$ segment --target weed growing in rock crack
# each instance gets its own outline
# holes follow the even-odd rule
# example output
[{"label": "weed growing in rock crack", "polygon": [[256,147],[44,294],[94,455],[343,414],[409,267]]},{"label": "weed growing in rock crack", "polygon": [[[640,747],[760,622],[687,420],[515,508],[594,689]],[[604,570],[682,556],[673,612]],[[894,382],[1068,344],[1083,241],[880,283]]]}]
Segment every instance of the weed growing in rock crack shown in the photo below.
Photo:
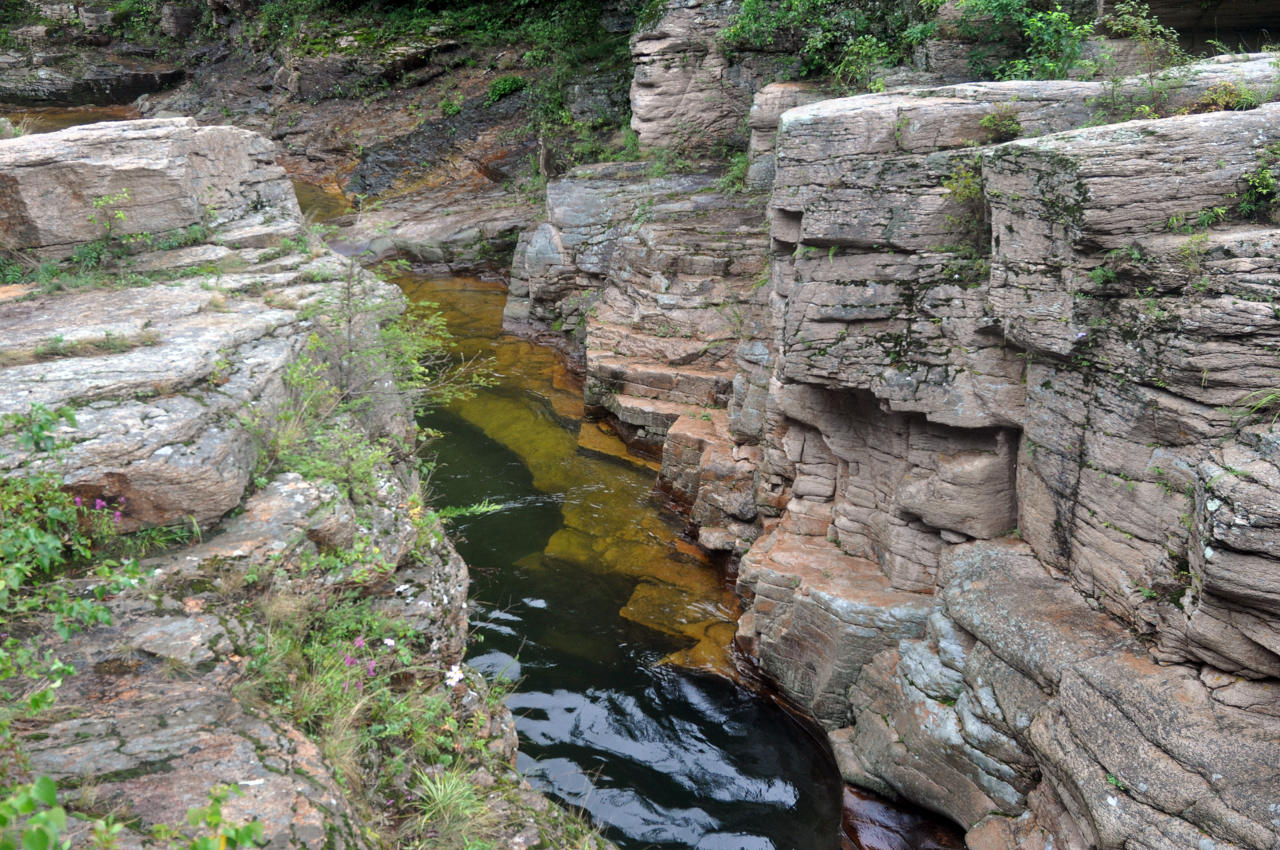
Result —
[{"label": "weed growing in rock crack", "polygon": [[1245,395],[1232,407],[1223,409],[1223,412],[1230,413],[1238,425],[1242,425],[1248,422],[1270,417],[1269,424],[1273,426],[1280,418],[1280,388],[1275,388],[1255,391]]},{"label": "weed growing in rock crack", "polygon": [[959,212],[945,215],[946,228],[961,239],[968,250],[984,256],[989,250],[991,235],[990,213],[984,193],[980,157],[957,160],[942,181],[942,185]]},{"label": "weed growing in rock crack", "polygon": [[411,791],[414,809],[417,813],[417,831],[433,838],[431,846],[440,850],[475,850],[479,846],[488,847],[492,845],[476,845],[477,838],[490,830],[493,817],[467,775],[453,770],[426,771],[420,770],[415,773]]},{"label": "weed growing in rock crack", "polygon": [[1138,44],[1142,87],[1134,92],[1126,92],[1122,75],[1114,74],[1107,79],[1103,93],[1090,104],[1097,110],[1099,123],[1136,118],[1155,118],[1167,113],[1171,95],[1187,78],[1185,67],[1192,59],[1182,47],[1178,33],[1173,29],[1160,24],[1152,14],[1148,5],[1136,0],[1120,0],[1103,20],[1104,27],[1114,37],[1132,40]]},{"label": "weed growing in rock crack", "polygon": [[1258,155],[1259,166],[1243,176],[1244,189],[1240,192],[1237,208],[1240,215],[1247,219],[1258,221],[1280,221],[1280,173],[1280,143],[1274,143],[1264,148]]},{"label": "weed growing in rock crack", "polygon": [[492,106],[502,99],[526,89],[527,82],[524,78],[514,75],[503,75],[493,80],[490,84],[483,106],[488,107]]},{"label": "weed growing in rock crack", "polygon": [[673,173],[685,173],[695,170],[696,164],[679,153],[669,148],[655,148],[648,153],[651,158],[647,176],[654,178],[661,178],[666,177]]},{"label": "weed growing in rock crack", "polygon": [[1023,133],[1023,127],[1016,111],[1010,106],[1006,104],[998,105],[992,112],[980,118],[979,125],[989,133],[993,142],[1001,143],[1016,139]]},{"label": "weed growing in rock crack", "polygon": [[746,152],[737,152],[730,156],[729,163],[724,175],[717,182],[717,187],[723,194],[735,194],[747,192],[746,179],[750,163],[749,157]]},{"label": "weed growing in rock crack", "polygon": [[[391,619],[377,612],[372,601],[347,592],[325,599],[295,599],[282,610],[266,595],[258,603],[266,621],[250,650],[249,676],[237,695],[280,713],[316,739],[346,786],[376,800],[390,793],[399,777],[417,770],[468,763],[486,764],[489,756],[477,727],[489,725],[487,713],[473,727],[458,717],[453,703],[455,690],[463,686],[484,688],[482,681],[469,679],[461,669],[443,670],[415,661],[430,650],[421,634],[405,621]],[[486,713],[502,698],[499,694],[477,704],[474,711]],[[376,787],[360,788],[364,776],[372,777]],[[407,586],[402,590],[410,599],[417,589]]]}]

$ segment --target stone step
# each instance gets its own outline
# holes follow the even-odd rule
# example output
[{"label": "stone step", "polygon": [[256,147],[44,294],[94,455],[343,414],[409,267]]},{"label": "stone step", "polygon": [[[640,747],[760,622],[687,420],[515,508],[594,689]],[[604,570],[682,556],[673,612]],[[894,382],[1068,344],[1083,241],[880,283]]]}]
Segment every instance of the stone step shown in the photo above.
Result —
[{"label": "stone step", "polygon": [[864,665],[882,650],[896,648],[900,640],[917,639],[924,634],[926,619],[939,602],[929,595],[896,590],[875,562],[848,555],[823,537],[792,534],[780,527],[758,540],[741,562],[738,587],[753,594],[755,602],[739,622],[738,639],[753,647],[764,668],[793,702],[810,710],[819,721],[833,728],[841,723],[847,707],[846,692]]},{"label": "stone step", "polygon": [[660,441],[666,434],[672,425],[682,416],[700,416],[705,410],[697,406],[626,394],[612,394],[603,399],[602,406],[620,422],[642,432],[638,435],[649,441]]},{"label": "stone step", "polygon": [[[696,364],[702,368],[723,361],[732,351],[739,339],[728,334],[728,327],[722,322],[695,326],[688,323],[689,315],[681,317],[673,315],[654,326],[646,328],[631,317],[606,305],[588,325],[587,350],[626,358],[639,362],[650,362],[684,366]],[[702,315],[720,317],[712,310],[702,310]]]},{"label": "stone step", "polygon": [[726,405],[732,382],[732,374],[725,371],[647,361],[639,361],[605,352],[587,351],[587,395],[597,397],[609,393],[617,393],[684,404],[721,407]]}]

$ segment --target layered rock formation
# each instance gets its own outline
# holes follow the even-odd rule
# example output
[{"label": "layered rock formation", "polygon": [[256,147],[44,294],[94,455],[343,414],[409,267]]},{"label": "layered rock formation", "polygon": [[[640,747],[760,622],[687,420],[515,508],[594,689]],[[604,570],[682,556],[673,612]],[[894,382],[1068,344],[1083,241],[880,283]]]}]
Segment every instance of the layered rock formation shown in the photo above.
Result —
[{"label": "layered rock formation", "polygon": [[[1258,427],[1239,431],[1224,407],[1275,385],[1265,248],[1278,231],[1251,223],[1177,235],[1181,222],[1228,219],[1249,176],[1268,162],[1278,110],[1202,115],[1051,134],[1078,123],[1085,105],[1075,83],[1042,91],[1006,84],[946,91],[872,96],[805,106],[782,116],[771,216],[776,357],[761,431],[764,461],[757,473],[757,504],[782,507],[743,562],[739,583],[757,599],[739,632],[784,689],[828,724],[849,781],[919,801],[970,829],[971,846],[1080,846],[1193,846],[1207,835],[1219,846],[1275,847],[1276,724],[1267,699],[1228,697],[1223,687],[1275,695],[1274,606],[1265,602],[1261,514],[1211,520],[1224,477],[1256,499],[1268,485]],[[1051,135],[984,148],[981,118],[999,108],[1016,113],[1024,132]],[[1249,461],[1221,475],[1224,453]]]},{"label": "layered rock formation", "polygon": [[[341,489],[290,473],[272,475],[261,461],[273,429],[301,427],[298,388],[285,374],[307,367],[311,340],[326,333],[338,288],[359,298],[366,317],[387,318],[403,308],[401,293],[309,239],[288,181],[262,136],[230,127],[198,127],[189,118],[106,124],[0,142],[0,186],[5,245],[24,261],[60,256],[84,247],[132,245],[137,253],[106,262],[91,276],[56,278],[43,293],[6,290],[0,303],[0,414],[25,414],[35,404],[76,409],[77,427],[63,427],[62,474],[73,493],[116,510],[118,532],[160,525],[195,527],[197,543],[143,563],[146,585],[107,599],[113,621],[62,642],[49,627],[38,645],[77,669],[59,693],[58,709],[12,727],[32,771],[55,778],[70,809],[91,818],[111,811],[127,826],[117,839],[122,847],[142,847],[152,826],[176,824],[189,807],[203,805],[211,787],[231,783],[242,792],[224,806],[228,823],[259,819],[270,847],[368,847],[370,815],[352,802],[350,773],[341,783],[317,743],[237,689],[268,628],[281,628],[246,603],[246,588],[265,577],[285,605],[331,597],[335,588],[363,588],[373,610],[415,633],[415,669],[443,671],[460,662],[465,642],[467,568],[420,502],[415,474],[402,464],[380,463],[364,487]],[[403,446],[414,431],[410,413],[384,371],[363,366],[348,385],[368,400],[342,427]],[[515,758],[513,718],[464,684],[440,692],[502,760]],[[22,469],[31,459],[11,434],[0,438],[0,475]],[[539,832],[516,803],[503,799],[514,829]],[[164,251],[163,236],[177,230],[201,243]],[[69,836],[77,847],[91,844],[87,820],[75,822]],[[343,553],[340,570],[314,568],[333,552]],[[80,580],[71,592],[89,594],[89,580]],[[365,318],[355,317],[353,333],[366,333]]]},{"label": "layered rock formation", "polygon": [[731,58],[716,37],[740,8],[736,0],[684,0],[663,5],[661,15],[652,23],[637,28],[631,41],[634,70],[631,88],[631,124],[643,144],[680,149],[704,149],[716,143],[746,141],[742,119],[751,105],[752,96],[759,87],[779,76],[779,70],[791,62],[786,45],[778,45],[778,54],[754,52]]},{"label": "layered rock formation", "polygon": [[[695,208],[752,207],[688,185],[645,184],[616,166],[579,170],[548,189],[548,221],[523,239],[513,274],[514,314],[579,331],[594,401],[624,422],[642,391],[655,397],[638,435],[664,439],[663,487],[690,507],[703,545],[743,553],[737,584],[750,601],[738,638],[786,695],[825,723],[848,781],[923,804],[965,827],[971,847],[1280,847],[1274,800],[1280,798],[1277,639],[1274,442],[1268,422],[1239,421],[1241,400],[1276,388],[1273,246],[1280,232],[1264,216],[1274,195],[1256,191],[1275,161],[1280,107],[1202,114],[1222,90],[1276,91],[1271,56],[1200,64],[1167,89],[1170,118],[1080,129],[1138,103],[1150,81],[970,84],[822,101],[781,112],[775,146],[754,146],[760,175],[776,169],[768,206],[771,272],[747,284],[677,224]],[[682,289],[735,292],[744,319],[726,336]],[[808,92],[761,92],[759,117],[782,97],[807,102]],[[732,248],[736,262],[763,247],[743,231]],[[691,391],[688,363],[715,374]],[[707,358],[708,345],[722,340],[734,355]],[[674,414],[691,399],[717,408]]]}]

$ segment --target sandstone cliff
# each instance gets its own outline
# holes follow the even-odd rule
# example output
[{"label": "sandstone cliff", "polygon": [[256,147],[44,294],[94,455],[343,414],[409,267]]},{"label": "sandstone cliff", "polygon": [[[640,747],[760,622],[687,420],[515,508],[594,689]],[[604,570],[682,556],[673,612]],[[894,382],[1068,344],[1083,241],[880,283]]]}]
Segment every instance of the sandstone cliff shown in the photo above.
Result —
[{"label": "sandstone cliff", "polygon": [[[751,113],[755,182],[770,182],[767,246],[754,229],[765,199],[727,195],[698,173],[651,179],[638,167],[583,168],[548,186],[547,221],[523,237],[513,268],[511,316],[573,331],[584,348],[589,398],[647,444],[663,443],[663,488],[690,509],[703,545],[742,554],[737,585],[750,601],[738,638],[782,691],[826,725],[847,781],[926,805],[967,829],[970,847],[1279,847],[1280,664],[1274,440],[1269,420],[1241,418],[1241,400],[1276,389],[1274,224],[1245,203],[1276,161],[1280,107],[1211,113],[1214,92],[1247,87],[1274,99],[1278,75],[1270,55],[1204,62],[1169,89],[1171,118],[1106,125],[1106,104],[1140,97],[1149,82],[972,83],[823,101],[795,86],[764,87]],[[642,101],[637,127],[662,110]],[[647,96],[647,68],[632,89]]]}]

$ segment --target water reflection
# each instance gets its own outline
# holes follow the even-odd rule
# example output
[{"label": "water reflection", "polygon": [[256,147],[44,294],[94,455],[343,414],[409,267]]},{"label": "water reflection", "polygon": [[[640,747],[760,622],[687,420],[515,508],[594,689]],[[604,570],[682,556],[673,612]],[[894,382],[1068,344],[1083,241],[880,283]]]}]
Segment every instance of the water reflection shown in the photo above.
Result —
[{"label": "water reflection", "polygon": [[0,104],[0,117],[6,117],[26,133],[47,133],[85,124],[109,121],[119,121],[135,119],[139,117],[138,109],[128,105],[116,106],[101,106],[70,108],[64,107],[6,107]]},{"label": "water reflection", "polygon": [[500,385],[433,417],[430,424],[448,435],[437,445],[442,464],[431,482],[441,504],[466,504],[487,498],[502,505],[501,512],[458,521],[459,548],[473,568],[473,634],[479,639],[470,662],[489,673],[521,680],[510,700],[522,740],[519,766],[534,785],[589,812],[623,848],[828,850],[836,846],[840,818],[838,777],[822,745],[783,710],[723,677],[691,671],[690,665],[731,674],[728,652],[738,602],[716,570],[690,547],[678,545],[674,531],[650,503],[653,470],[606,457],[622,447],[600,452],[598,431],[583,441],[580,392],[553,352],[499,333],[504,288],[481,281],[402,279],[409,296],[441,303],[466,353],[492,352],[504,377]]}]

